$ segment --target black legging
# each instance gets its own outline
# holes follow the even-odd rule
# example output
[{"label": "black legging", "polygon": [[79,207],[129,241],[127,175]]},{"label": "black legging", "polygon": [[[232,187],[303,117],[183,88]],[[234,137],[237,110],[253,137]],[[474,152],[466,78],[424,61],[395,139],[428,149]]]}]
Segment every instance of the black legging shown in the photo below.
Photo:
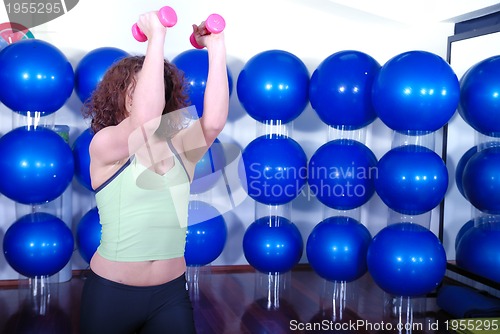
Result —
[{"label": "black legging", "polygon": [[105,279],[90,271],[83,289],[81,304],[80,334],[130,334],[134,333],[147,334],[161,334],[168,333],[185,334],[196,333],[194,324],[193,309],[186,286],[186,280],[184,275],[162,285],[145,287],[129,286]]}]

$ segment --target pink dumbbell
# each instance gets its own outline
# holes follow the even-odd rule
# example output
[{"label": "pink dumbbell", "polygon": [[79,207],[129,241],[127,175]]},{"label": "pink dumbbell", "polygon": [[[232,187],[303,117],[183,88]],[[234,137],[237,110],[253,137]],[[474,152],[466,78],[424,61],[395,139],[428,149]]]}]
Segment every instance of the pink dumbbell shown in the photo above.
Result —
[{"label": "pink dumbbell", "polygon": [[[168,6],[163,6],[158,12],[158,17],[162,25],[166,27],[173,27],[177,22],[177,17],[176,12],[172,8]],[[140,42],[143,42],[147,41],[147,37],[140,29],[136,22],[132,27],[132,34],[135,39]]]},{"label": "pink dumbbell", "polygon": [[[218,14],[212,14],[208,16],[208,17],[205,21],[205,29],[210,33],[217,34],[223,31],[225,27],[225,21],[223,17]],[[198,49],[203,49],[203,47],[198,44],[195,39],[194,34],[191,34],[190,39],[190,41],[193,46],[194,47]]]}]

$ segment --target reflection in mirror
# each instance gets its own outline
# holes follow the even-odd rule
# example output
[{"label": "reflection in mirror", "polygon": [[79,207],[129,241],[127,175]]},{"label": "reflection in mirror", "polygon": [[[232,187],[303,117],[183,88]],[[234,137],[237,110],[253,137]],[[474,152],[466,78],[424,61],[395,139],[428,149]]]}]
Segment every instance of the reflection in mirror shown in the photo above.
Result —
[{"label": "reflection in mirror", "polygon": [[[471,185],[467,184],[464,190],[464,182],[471,182],[469,161],[473,159],[474,154],[492,145],[500,145],[500,138],[478,133],[457,111],[445,129],[445,144],[443,148],[443,156],[446,160],[450,177],[449,188],[441,212],[441,226],[440,237],[443,242],[449,261],[448,268],[451,272],[450,277],[461,280],[466,279],[467,284],[482,288],[486,286],[491,293],[500,296],[500,262],[498,256],[494,256],[496,263],[488,263],[488,253],[500,253],[500,239],[487,248],[479,247],[487,244],[486,240],[482,242],[475,241],[478,247],[471,247],[479,252],[474,255],[470,254],[470,250],[465,251],[465,247],[473,234],[472,230],[487,222],[489,230],[497,230],[500,238],[500,214],[495,210],[478,210],[466,197],[469,192]],[[467,71],[477,64],[494,56],[500,56],[500,25],[451,36],[448,40],[448,52],[447,59],[462,84],[466,77]],[[500,166],[496,168],[489,168],[490,172],[495,173],[500,177]],[[486,267],[497,268],[494,272],[477,269]],[[472,257],[475,264],[468,263]],[[481,88],[491,90],[493,86]],[[500,83],[495,86],[495,90],[499,88]],[[485,185],[494,187],[494,183]],[[500,200],[500,193],[496,197]],[[470,176],[464,179],[465,174]],[[460,98],[463,99],[463,91]],[[498,229],[494,228],[498,223]]]}]

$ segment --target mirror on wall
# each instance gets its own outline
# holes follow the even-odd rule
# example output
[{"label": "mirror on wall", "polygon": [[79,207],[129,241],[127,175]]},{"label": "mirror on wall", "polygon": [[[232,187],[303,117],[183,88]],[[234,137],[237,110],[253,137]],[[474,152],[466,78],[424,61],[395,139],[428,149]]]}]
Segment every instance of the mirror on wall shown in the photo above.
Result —
[{"label": "mirror on wall", "polygon": [[[492,241],[481,242],[475,239],[477,247],[473,247],[473,251],[479,250],[477,254],[470,254],[470,258],[475,257],[477,261],[484,261],[494,253],[500,253],[500,216],[478,210],[465,198],[463,184],[457,176],[463,175],[465,162],[470,161],[473,152],[482,150],[486,143],[495,142],[495,145],[500,145],[500,138],[486,136],[474,130],[462,117],[457,111],[444,130],[445,145],[443,147],[443,157],[446,161],[450,175],[449,188],[441,210],[441,219],[440,237],[446,250],[449,262],[448,269],[463,276],[496,289],[500,289],[500,274],[496,273],[482,272],[482,269],[474,270],[474,265],[465,269],[460,255],[467,244],[459,245],[470,228],[480,224],[480,217],[487,217],[481,221],[489,222],[498,220],[498,231],[486,231],[485,236],[497,232],[499,237],[494,247],[484,246]],[[455,72],[458,78],[462,81],[467,71],[480,62],[494,56],[500,56],[500,24],[490,27],[450,36],[448,42],[447,60]],[[496,262],[492,267],[498,271],[498,256]],[[487,261],[479,264],[480,268],[485,268]],[[498,173],[500,176],[500,164],[498,164]],[[456,260],[459,253],[459,261]]]}]

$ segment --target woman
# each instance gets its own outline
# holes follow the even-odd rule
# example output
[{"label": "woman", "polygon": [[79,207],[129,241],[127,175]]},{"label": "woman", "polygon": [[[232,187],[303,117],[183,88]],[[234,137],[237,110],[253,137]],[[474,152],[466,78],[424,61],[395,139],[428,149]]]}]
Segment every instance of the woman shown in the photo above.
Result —
[{"label": "woman", "polygon": [[192,25],[196,41],[208,49],[209,69],[205,93],[203,117],[182,128],[182,112],[178,111],[187,105],[183,79],[177,69],[164,59],[164,49],[166,28],[159,22],[156,11],[139,16],[138,25],[148,38],[147,50],[144,57],[130,57],[122,60],[109,69],[86,107],[86,115],[92,117],[92,128],[95,133],[89,148],[91,157],[90,170],[92,186],[96,191],[96,200],[102,226],[101,243],[90,263],[91,272],[84,286],[81,308],[81,333],[195,333],[192,308],[186,288],[184,251],[187,222],[187,210],[189,198],[189,183],[193,176],[195,164],[205,153],[223,128],[227,118],[229,97],[224,38],[223,34],[209,34],[204,28],[204,22],[200,26]]}]

